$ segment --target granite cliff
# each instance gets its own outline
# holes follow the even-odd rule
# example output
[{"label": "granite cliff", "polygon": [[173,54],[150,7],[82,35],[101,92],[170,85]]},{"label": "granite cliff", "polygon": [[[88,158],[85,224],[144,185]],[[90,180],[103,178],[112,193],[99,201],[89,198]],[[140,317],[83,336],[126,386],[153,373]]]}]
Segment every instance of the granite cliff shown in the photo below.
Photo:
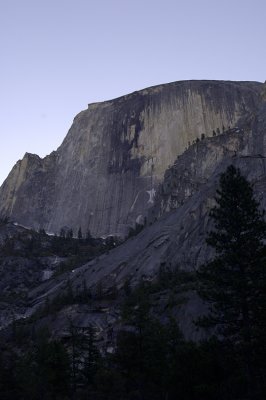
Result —
[{"label": "granite cliff", "polygon": [[[266,103],[262,102],[255,114],[242,119],[237,129],[232,129],[218,136],[207,138],[190,146],[166,172],[158,191],[154,206],[150,209],[150,223],[137,235],[116,248],[100,256],[67,274],[43,284],[29,293],[29,297],[35,306],[42,303],[47,296],[52,298],[60,293],[66,292],[70,281],[74,292],[79,293],[85,284],[94,296],[100,286],[106,298],[115,290],[120,295],[128,281],[132,288],[140,282],[156,282],[162,268],[171,269],[178,268],[182,271],[194,271],[200,265],[213,256],[212,249],[206,245],[206,233],[212,228],[209,212],[215,203],[214,198],[220,175],[231,163],[239,168],[253,185],[256,198],[260,201],[261,207],[266,208],[266,147],[264,139],[266,130]],[[181,285],[178,292],[173,294],[169,291],[157,293],[157,299],[154,303],[155,313],[163,319],[170,308],[173,315],[178,319],[181,329],[187,338],[196,340],[203,334],[196,329],[193,321],[202,312],[203,306],[194,290],[189,290],[184,298]],[[99,331],[104,333],[110,324],[115,326],[120,324],[119,303],[108,300],[103,304],[107,305],[105,312],[100,311],[97,322]],[[86,310],[83,317],[80,316],[80,308],[68,309],[77,324],[85,325],[95,320],[95,310]],[[66,317],[64,313],[60,313],[57,318],[61,325]]]},{"label": "granite cliff", "polygon": [[[90,229],[93,235],[126,234],[129,227],[142,220],[154,203],[156,193],[163,180],[165,172],[186,149],[197,156],[198,140],[204,138],[209,145],[202,157],[202,161],[207,175],[211,172],[212,157],[223,160],[225,152],[222,144],[214,155],[210,150],[212,145],[207,138],[219,133],[227,137],[225,133],[237,125],[244,119],[252,121],[262,103],[262,84],[253,82],[193,81],[183,81],[149,88],[114,100],[89,105],[87,109],[76,116],[64,141],[57,151],[42,159],[35,155],[26,153],[23,159],[17,162],[0,189],[0,215],[8,216],[19,223],[36,229],[43,228],[51,232],[58,232],[63,225],[77,229],[80,225],[83,231]],[[235,146],[242,146],[239,134],[237,139],[232,139],[230,151],[235,152]],[[258,135],[252,139],[253,146],[261,148],[263,137]],[[191,186],[186,192],[186,196],[194,192]],[[196,156],[193,173],[198,169]],[[244,129],[249,129],[247,122]],[[187,176],[182,174],[182,180]],[[205,177],[199,182],[205,182]]]},{"label": "granite cliff", "polygon": [[[262,207],[266,209],[266,145],[265,141],[266,123],[266,103],[262,97],[256,111],[247,114],[238,121],[238,127],[233,127],[216,136],[207,137],[190,145],[174,162],[166,171],[149,212],[146,225],[140,233],[130,238],[116,248],[105,250],[83,264],[70,264],[70,270],[53,276],[53,268],[46,259],[41,260],[42,268],[51,272],[50,278],[43,282],[37,282],[29,288],[21,310],[10,307],[9,314],[2,317],[3,325],[10,323],[12,315],[16,314],[18,318],[32,315],[35,311],[44,306],[48,298],[51,303],[60,296],[68,293],[70,287],[76,297],[71,304],[64,304],[52,321],[48,321],[56,335],[61,335],[70,315],[76,325],[82,327],[93,325],[105,339],[110,326],[116,329],[121,329],[121,304],[126,286],[135,287],[141,282],[156,283],[162,267],[168,270],[176,269],[192,273],[201,264],[212,257],[212,251],[206,244],[206,234],[211,228],[211,221],[209,217],[209,211],[214,204],[214,197],[220,175],[231,163],[239,168],[253,185],[255,194]],[[181,328],[187,338],[198,339],[201,333],[196,330],[193,321],[202,311],[202,304],[191,287],[184,297],[181,284],[176,292],[168,288],[157,293],[153,302],[155,314],[163,320],[169,310],[178,320]],[[80,306],[78,298],[84,291],[84,286],[91,293],[92,303]],[[103,299],[98,299],[99,290]],[[25,272],[29,265],[25,264]],[[32,276],[37,273],[33,269]]]}]

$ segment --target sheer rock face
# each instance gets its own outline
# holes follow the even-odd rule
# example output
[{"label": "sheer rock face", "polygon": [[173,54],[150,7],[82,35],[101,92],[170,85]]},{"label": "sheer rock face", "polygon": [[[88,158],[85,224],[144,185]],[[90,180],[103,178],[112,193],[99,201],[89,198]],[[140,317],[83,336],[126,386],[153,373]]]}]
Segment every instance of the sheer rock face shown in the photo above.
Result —
[{"label": "sheer rock face", "polygon": [[[147,210],[153,203],[155,193],[169,165],[173,164],[177,156],[183,153],[187,146],[204,133],[205,137],[212,136],[218,127],[220,132],[235,125],[242,117],[255,114],[261,102],[261,84],[248,82],[190,81],[184,81],[150,88],[110,101],[88,105],[88,109],[77,115],[64,141],[57,151],[42,159],[35,155],[26,153],[23,160],[17,162],[0,190],[0,213],[9,216],[21,224],[37,228],[41,227],[52,232],[58,232],[63,225],[77,229],[80,225],[84,232],[89,228],[93,235],[125,234],[129,225],[133,225]],[[257,144],[253,141],[258,148],[262,139],[258,137]],[[209,157],[206,153],[206,164]]]},{"label": "sheer rock face", "polygon": [[[152,282],[156,279],[161,267],[172,269],[178,267],[187,271],[194,270],[214,256],[213,249],[206,245],[206,235],[213,227],[209,214],[210,210],[215,204],[214,196],[219,184],[220,175],[231,164],[240,169],[242,174],[252,183],[255,195],[262,208],[266,209],[266,142],[263,146],[266,129],[266,103],[262,103],[256,114],[244,121],[240,130],[228,132],[219,136],[209,138],[193,145],[180,156],[175,163],[166,173],[152,210],[158,220],[152,224],[147,226],[136,236],[129,239],[121,245],[69,273],[68,277],[64,276],[60,277],[55,281],[51,280],[29,294],[36,305],[44,301],[45,295],[54,296],[67,290],[70,281],[73,289],[79,291],[85,281],[87,286],[93,294],[100,285],[103,291],[109,292],[115,288],[120,291],[128,281],[133,286],[144,281]],[[196,328],[193,322],[204,310],[203,306],[195,292],[185,294],[186,301],[175,309],[177,318],[181,328],[187,339],[196,340],[204,338],[203,333]],[[79,313],[74,311],[72,317],[77,320],[81,318]],[[170,203],[170,212],[165,212]]]}]

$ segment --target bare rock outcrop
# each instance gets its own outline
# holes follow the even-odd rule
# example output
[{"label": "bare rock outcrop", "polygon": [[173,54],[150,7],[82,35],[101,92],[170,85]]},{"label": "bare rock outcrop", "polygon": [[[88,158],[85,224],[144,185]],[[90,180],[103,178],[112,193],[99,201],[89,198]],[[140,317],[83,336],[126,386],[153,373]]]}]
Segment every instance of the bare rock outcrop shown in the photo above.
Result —
[{"label": "bare rock outcrop", "polygon": [[[247,115],[251,116],[255,114],[262,100],[260,95],[262,84],[253,82],[194,81],[183,81],[149,88],[114,100],[89,105],[88,109],[77,115],[64,141],[57,151],[42,159],[35,155],[26,153],[23,159],[17,162],[0,189],[0,215],[7,215],[17,222],[37,229],[42,228],[52,232],[58,232],[63,225],[77,230],[80,225],[83,231],[89,229],[93,235],[105,235],[112,234],[125,235],[129,227],[142,218],[153,204],[155,194],[164,176],[165,171],[188,146],[198,139],[211,136],[217,131],[221,133],[236,125],[237,121]],[[206,162],[210,158],[206,153]]]}]

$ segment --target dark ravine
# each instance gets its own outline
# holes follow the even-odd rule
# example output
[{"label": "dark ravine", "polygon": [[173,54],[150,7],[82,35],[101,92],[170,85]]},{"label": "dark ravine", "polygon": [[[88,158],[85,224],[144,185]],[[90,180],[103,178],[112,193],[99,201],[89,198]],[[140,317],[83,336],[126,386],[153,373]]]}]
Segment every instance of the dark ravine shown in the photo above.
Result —
[{"label": "dark ravine", "polygon": [[[182,154],[187,146],[201,136],[210,137],[218,128],[220,132],[234,126],[245,117],[253,118],[262,103],[262,84],[253,82],[193,81],[183,81],[149,88],[114,100],[89,105],[88,109],[77,115],[64,141],[57,151],[42,159],[35,155],[26,153],[23,159],[17,162],[0,189],[0,214],[8,216],[19,223],[36,229],[43,228],[51,232],[58,232],[62,226],[72,227],[76,231],[80,225],[83,231],[89,230],[96,236],[114,234],[124,236],[127,232],[129,227],[142,220],[153,203],[155,194],[167,168],[175,162],[177,156]],[[252,145],[258,148],[262,148],[262,138],[260,134],[253,136]],[[207,164],[212,162],[206,148],[206,154],[202,155]],[[223,158],[223,153],[220,147],[218,158]]]}]

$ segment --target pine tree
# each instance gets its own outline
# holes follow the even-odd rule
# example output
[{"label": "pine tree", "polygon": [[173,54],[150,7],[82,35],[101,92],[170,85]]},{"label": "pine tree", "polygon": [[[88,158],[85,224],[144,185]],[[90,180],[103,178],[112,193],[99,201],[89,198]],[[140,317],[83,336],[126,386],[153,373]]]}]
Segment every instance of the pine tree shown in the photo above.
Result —
[{"label": "pine tree", "polygon": [[74,325],[72,320],[70,318],[69,321],[69,328],[68,326],[69,334],[69,354],[70,360],[71,380],[73,398],[77,390],[78,382],[80,381],[80,377],[82,352],[82,336],[80,333],[78,328]]},{"label": "pine tree", "polygon": [[83,237],[81,227],[79,227],[78,234],[78,238],[80,241]]},{"label": "pine tree", "polygon": [[99,366],[100,358],[100,354],[98,349],[95,343],[96,343],[96,334],[95,329],[92,325],[87,328],[87,333],[86,337],[84,334],[83,346],[82,350],[83,350],[84,365],[83,366],[83,373],[85,380],[86,384],[92,384],[96,373]]},{"label": "pine tree", "polygon": [[230,165],[220,178],[220,187],[217,191],[216,199],[217,204],[211,211],[210,216],[213,220],[215,229],[208,234],[207,243],[215,249],[216,254],[213,260],[201,267],[198,274],[199,280],[199,294],[209,305],[209,314],[200,321],[210,327],[215,327],[217,333],[229,347],[233,348],[243,361],[249,398],[254,391],[254,362],[256,353],[259,347],[263,346],[266,327],[265,311],[266,307],[266,277],[265,246],[263,241],[266,237],[266,224],[264,220],[264,212],[259,211],[259,203],[255,200],[251,184],[241,175],[240,170]]},{"label": "pine tree", "polygon": [[68,239],[72,239],[73,237],[73,232],[72,228],[68,230],[66,234],[66,236]]}]

